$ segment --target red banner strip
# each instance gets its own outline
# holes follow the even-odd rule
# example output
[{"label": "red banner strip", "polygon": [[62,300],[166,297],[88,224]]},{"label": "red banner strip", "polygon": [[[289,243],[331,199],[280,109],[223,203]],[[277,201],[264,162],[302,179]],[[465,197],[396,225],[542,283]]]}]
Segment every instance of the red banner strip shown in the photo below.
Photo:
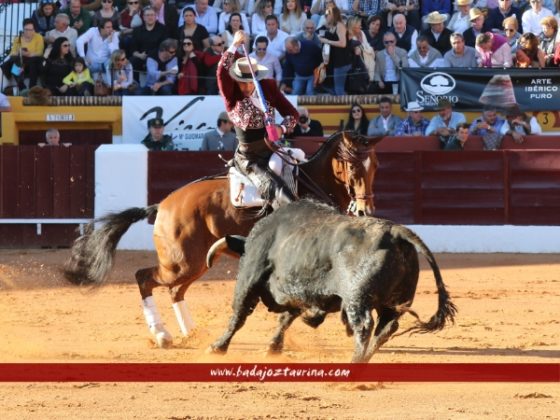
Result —
[{"label": "red banner strip", "polygon": [[528,363],[404,363],[370,364],[269,363],[206,363],[196,364],[162,363],[2,363],[0,367],[0,382],[560,382],[560,363],[548,363],[544,364]]}]

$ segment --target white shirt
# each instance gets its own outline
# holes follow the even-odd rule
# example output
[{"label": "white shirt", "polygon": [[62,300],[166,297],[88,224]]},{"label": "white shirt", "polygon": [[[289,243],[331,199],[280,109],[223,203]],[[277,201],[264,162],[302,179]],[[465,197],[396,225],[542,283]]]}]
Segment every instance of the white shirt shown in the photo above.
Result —
[{"label": "white shirt", "polygon": [[[229,13],[221,12],[219,16],[218,23],[218,33],[222,34],[226,29],[229,23],[229,20],[231,13]],[[243,27],[244,32],[248,34],[250,34],[251,33],[251,29],[246,16],[244,13],[240,13],[241,17],[241,23]]]},{"label": "white shirt", "polygon": [[552,11],[544,7],[538,13],[534,13],[533,9],[529,9],[523,13],[522,18],[522,25],[524,32],[531,32],[537,36],[539,36],[542,31],[541,27],[540,22],[543,18],[549,16],[553,16]]},{"label": "white shirt", "polygon": [[[79,37],[76,42],[76,49],[79,56],[83,58],[89,63],[105,63],[110,57],[110,56],[115,50],[119,49],[119,32],[115,31],[107,38],[103,39],[97,27],[92,27]],[[88,46],[86,55],[84,48],[87,43]]]},{"label": "white shirt", "polygon": [[265,55],[262,59],[257,56],[255,52],[251,53],[249,57],[255,58],[258,63],[268,68],[268,71],[266,77],[267,78],[276,80],[279,84],[282,79],[282,68],[280,63],[277,57],[267,51]]},{"label": "white shirt", "polygon": [[[260,36],[264,36],[268,39],[269,43],[268,48],[267,46],[267,51],[275,56],[280,60],[284,57],[285,53],[285,41],[289,35],[283,31],[279,29],[274,39],[270,39],[267,32],[261,33],[256,36],[255,39]],[[256,48],[255,44],[253,48]]]}]

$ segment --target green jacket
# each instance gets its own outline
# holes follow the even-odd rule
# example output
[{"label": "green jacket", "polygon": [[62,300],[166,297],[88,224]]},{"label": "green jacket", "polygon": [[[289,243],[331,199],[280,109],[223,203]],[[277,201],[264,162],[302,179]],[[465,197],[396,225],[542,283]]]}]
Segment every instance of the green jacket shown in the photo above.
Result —
[{"label": "green jacket", "polygon": [[151,135],[147,135],[141,143],[146,146],[149,150],[156,151],[171,151],[175,150],[175,146],[172,139],[171,135],[164,135],[161,141],[156,141],[152,139]]}]

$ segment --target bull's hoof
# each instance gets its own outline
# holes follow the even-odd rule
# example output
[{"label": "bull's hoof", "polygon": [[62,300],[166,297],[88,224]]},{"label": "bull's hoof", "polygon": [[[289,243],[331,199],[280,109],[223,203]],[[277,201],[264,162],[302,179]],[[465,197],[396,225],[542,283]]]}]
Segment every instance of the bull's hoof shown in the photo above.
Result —
[{"label": "bull's hoof", "polygon": [[283,351],[283,346],[278,344],[271,343],[268,348],[267,350],[267,354],[272,356],[281,354]]},{"label": "bull's hoof", "polygon": [[227,352],[227,348],[217,346],[213,344],[214,345],[210,345],[206,350],[207,355],[208,354],[212,354],[225,355]]},{"label": "bull's hoof", "polygon": [[165,328],[162,324],[157,324],[157,325],[150,327],[150,332],[153,334],[157,347],[162,348],[168,348],[172,347],[173,343],[173,338],[169,332]]}]

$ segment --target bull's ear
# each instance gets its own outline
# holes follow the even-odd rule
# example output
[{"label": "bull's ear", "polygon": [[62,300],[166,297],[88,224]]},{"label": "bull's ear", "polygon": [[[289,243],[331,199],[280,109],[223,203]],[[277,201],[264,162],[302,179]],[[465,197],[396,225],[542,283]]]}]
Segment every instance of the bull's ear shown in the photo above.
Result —
[{"label": "bull's ear", "polygon": [[241,256],[244,254],[245,248],[245,244],[246,238],[242,236],[236,235],[226,235],[225,239],[229,249],[234,252]]}]

